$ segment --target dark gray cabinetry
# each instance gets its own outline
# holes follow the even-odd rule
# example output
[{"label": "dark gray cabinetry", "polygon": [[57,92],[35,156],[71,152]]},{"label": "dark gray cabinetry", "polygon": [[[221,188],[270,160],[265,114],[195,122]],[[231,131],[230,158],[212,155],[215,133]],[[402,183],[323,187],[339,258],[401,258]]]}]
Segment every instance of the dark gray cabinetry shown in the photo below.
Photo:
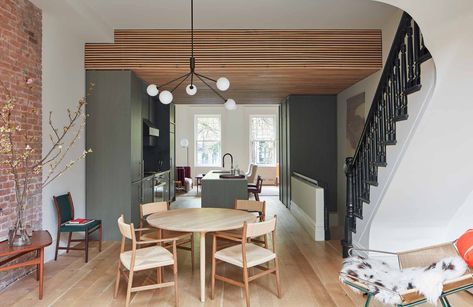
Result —
[{"label": "dark gray cabinetry", "polygon": [[169,119],[170,125],[169,151],[170,155],[170,172],[169,195],[169,199],[172,201],[176,200],[175,199],[175,175],[176,177],[175,158],[176,160],[175,153],[176,142],[175,133],[175,105],[171,105],[170,108],[170,121]]},{"label": "dark gray cabinetry", "polygon": [[335,95],[289,95],[280,107],[280,123],[279,127],[280,141],[280,199],[286,206],[290,206],[291,194],[291,174],[296,172],[318,181],[325,190],[325,201],[327,208],[331,211],[336,211],[336,203],[337,139],[337,124],[336,112],[337,103]]},{"label": "dark gray cabinetry", "polygon": [[139,222],[139,206],[142,194],[141,186],[142,170],[142,100],[147,99],[143,82],[130,71],[87,71],[87,84],[94,83],[94,89],[88,99],[87,112],[90,116],[87,121],[86,132],[86,146],[94,151],[86,158],[86,202],[87,216],[103,220],[103,240],[116,240],[120,239],[117,223],[117,218],[124,213],[126,221]]},{"label": "dark gray cabinetry", "polygon": [[279,164],[280,186],[279,184],[280,194],[279,192],[281,202],[288,207],[290,206],[290,149],[289,119],[289,104],[287,98],[279,107]]}]

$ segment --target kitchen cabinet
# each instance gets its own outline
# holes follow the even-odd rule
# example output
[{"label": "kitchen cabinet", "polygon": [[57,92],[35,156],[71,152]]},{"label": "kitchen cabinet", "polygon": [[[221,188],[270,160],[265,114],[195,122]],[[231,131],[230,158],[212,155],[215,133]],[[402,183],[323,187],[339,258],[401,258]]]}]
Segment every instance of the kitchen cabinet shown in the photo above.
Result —
[{"label": "kitchen cabinet", "polygon": [[145,83],[141,80],[131,71],[86,71],[87,84],[95,84],[94,88],[87,100],[86,111],[89,115],[86,126],[86,148],[90,148],[94,151],[86,158],[86,215],[103,221],[103,240],[117,240],[121,238],[117,225],[117,218],[123,213],[126,221],[139,222],[139,205],[142,200],[141,180],[143,175],[142,152],[143,145],[142,120],[142,110],[143,100],[147,99]]},{"label": "kitchen cabinet", "polygon": [[169,120],[170,124],[169,145],[170,172],[169,189],[169,199],[173,202],[175,199],[175,185],[176,169],[175,162],[176,156],[176,152],[175,145],[176,147],[175,128],[175,105],[170,105],[170,116]]}]

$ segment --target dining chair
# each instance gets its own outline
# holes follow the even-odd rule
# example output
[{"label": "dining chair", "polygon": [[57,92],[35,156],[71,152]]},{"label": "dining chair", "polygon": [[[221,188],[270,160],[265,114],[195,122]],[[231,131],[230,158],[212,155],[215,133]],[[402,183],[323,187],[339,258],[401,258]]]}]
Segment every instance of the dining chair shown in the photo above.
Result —
[{"label": "dining chair", "polygon": [[[139,232],[139,240],[150,240],[163,239],[176,238],[177,242],[176,244],[178,249],[189,251],[191,254],[191,266],[194,271],[194,233],[173,231],[159,229],[149,226],[145,218],[151,214],[165,212],[169,210],[170,204],[167,202],[153,202],[153,203],[140,204],[140,228],[147,227],[151,230],[144,232],[145,231]],[[170,248],[172,244],[168,244],[164,247]]]},{"label": "dining chair", "polygon": [[253,184],[255,180],[256,175],[258,167],[256,164],[250,164],[247,173],[245,174],[247,178],[247,180],[249,184]]},{"label": "dining chair", "polygon": [[256,185],[250,184],[248,184],[248,192],[249,194],[253,194],[256,200],[259,201],[259,194],[261,193],[262,189],[263,180],[261,176],[259,175],[258,175],[256,183]]},{"label": "dining chair", "polygon": [[[241,210],[257,214],[257,221],[261,222],[265,221],[266,209],[266,201],[244,200],[235,200],[235,204],[234,208],[237,210]],[[242,237],[242,228],[238,229],[230,230],[220,233],[226,235],[235,237],[240,238]],[[268,236],[264,235],[262,240],[258,238],[251,238],[251,242],[259,244],[267,248],[268,246]]]},{"label": "dining chair", "polygon": [[[102,246],[102,225],[101,220],[96,219],[84,224],[69,224],[67,223],[75,218],[73,202],[70,191],[66,194],[57,196],[53,196],[54,203],[57,214],[57,234],[55,254],[55,262],[57,258],[59,250],[66,250],[66,254],[71,250],[85,250],[85,263],[89,262],[88,261],[90,234],[98,230],[98,239],[93,241],[99,241],[99,252],[101,252]],[[68,233],[68,241],[66,247],[60,246],[60,237],[61,233]],[[84,239],[72,239],[72,233],[84,233]],[[84,248],[76,246],[71,247],[71,242],[84,242]]]},{"label": "dining chair", "polygon": [[[277,216],[270,220],[257,223],[250,223],[244,222],[242,238],[237,238],[217,232],[213,234],[212,251],[212,265],[211,298],[213,299],[215,295],[215,280],[219,280],[245,289],[246,306],[250,307],[249,282],[269,274],[275,274],[277,289],[277,296],[281,298],[281,293],[279,269],[278,258],[276,252],[276,238],[275,233]],[[217,262],[225,262],[243,269],[243,282],[219,275],[216,272]],[[271,232],[272,244],[272,249],[262,247],[253,243],[248,243],[247,240],[251,238],[269,234]],[[240,244],[232,246],[217,251],[217,238],[234,241]],[[249,277],[249,268],[256,268],[262,271]],[[261,265],[274,260],[274,266],[269,268]]]},{"label": "dining chair", "polygon": [[[114,298],[117,298],[121,276],[128,280],[126,298],[126,307],[130,304],[131,293],[141,291],[150,290],[167,287],[174,287],[175,293],[175,304],[177,307],[179,303],[178,290],[177,261],[176,243],[177,239],[175,238],[142,241],[136,239],[136,232],[141,231],[148,230],[148,228],[141,228],[135,229],[133,223],[129,224],[125,224],[123,215],[121,215],[117,221],[122,238],[115,285]],[[133,282],[134,272],[155,269],[157,270],[157,283],[133,287]],[[160,269],[167,266],[172,266],[174,278],[172,282],[160,282]],[[137,246],[143,245],[169,243],[170,241],[172,245],[172,253],[167,249],[161,246],[157,245],[150,246],[137,249]],[[131,241],[131,250],[125,251],[125,244],[127,239]],[[129,271],[127,275],[125,271]]]}]

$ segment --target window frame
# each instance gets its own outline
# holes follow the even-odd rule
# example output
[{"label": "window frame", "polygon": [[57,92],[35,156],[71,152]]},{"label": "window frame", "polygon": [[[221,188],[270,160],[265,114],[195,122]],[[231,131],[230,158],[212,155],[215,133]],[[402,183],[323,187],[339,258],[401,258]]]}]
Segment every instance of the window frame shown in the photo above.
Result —
[{"label": "window frame", "polygon": [[[263,167],[274,167],[278,164],[278,124],[276,114],[250,114],[249,117],[249,157],[250,163]],[[274,131],[274,136],[273,140],[266,140],[260,139],[256,141],[274,141],[273,147],[274,151],[273,157],[273,161],[268,164],[260,164],[256,163],[255,158],[253,155],[254,153],[253,143],[256,139],[253,139],[252,126],[253,118],[264,118],[264,117],[268,118],[272,118],[274,123],[273,127]]]},{"label": "window frame", "polygon": [[219,144],[219,152],[218,156],[220,157],[222,154],[222,121],[221,114],[195,114],[194,117],[194,167],[221,167],[220,163],[212,164],[199,164],[198,161],[198,145],[197,145],[200,140],[198,138],[198,119],[201,118],[218,118],[219,123],[220,127],[220,136],[219,140],[210,140],[208,141],[218,142]]}]

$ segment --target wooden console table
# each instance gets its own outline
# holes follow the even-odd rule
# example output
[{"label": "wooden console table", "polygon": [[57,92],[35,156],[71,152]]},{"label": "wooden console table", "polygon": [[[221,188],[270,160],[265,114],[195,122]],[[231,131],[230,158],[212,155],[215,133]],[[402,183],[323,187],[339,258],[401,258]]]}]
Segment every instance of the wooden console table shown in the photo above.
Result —
[{"label": "wooden console table", "polygon": [[[52,239],[48,231],[42,230],[33,232],[32,239],[31,237],[32,242],[30,245],[17,247],[10,247],[7,241],[5,241],[0,243],[0,258],[7,257],[6,259],[0,261],[0,272],[22,267],[36,265],[37,267],[36,278],[39,282],[39,299],[42,299],[43,295],[44,260],[44,248],[52,244]],[[36,255],[35,258],[18,263],[8,264],[8,263],[21,256],[35,251]]]}]

